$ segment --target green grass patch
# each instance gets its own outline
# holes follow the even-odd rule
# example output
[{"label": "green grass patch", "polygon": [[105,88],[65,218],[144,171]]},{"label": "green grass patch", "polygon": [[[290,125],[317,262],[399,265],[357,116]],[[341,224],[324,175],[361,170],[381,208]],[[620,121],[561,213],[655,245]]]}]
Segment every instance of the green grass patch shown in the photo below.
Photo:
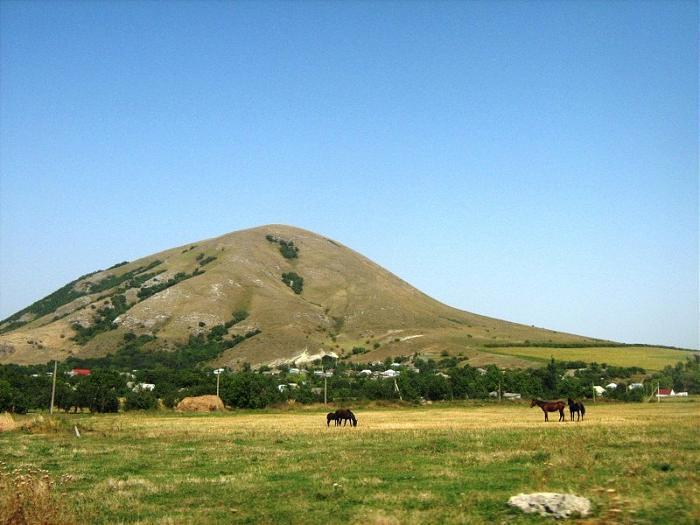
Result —
[{"label": "green grass patch", "polygon": [[689,351],[662,347],[632,346],[582,347],[539,347],[510,346],[506,347],[484,347],[481,351],[494,354],[511,356],[542,363],[547,362],[552,358],[561,361],[576,361],[604,363],[615,366],[626,367],[638,366],[647,370],[658,371],[667,366],[672,366],[681,361],[685,361],[689,355]]}]

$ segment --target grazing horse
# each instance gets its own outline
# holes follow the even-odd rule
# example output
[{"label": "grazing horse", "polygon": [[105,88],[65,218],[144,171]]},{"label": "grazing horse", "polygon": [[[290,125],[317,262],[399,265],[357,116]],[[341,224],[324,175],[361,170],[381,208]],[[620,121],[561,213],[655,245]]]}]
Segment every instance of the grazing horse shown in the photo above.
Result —
[{"label": "grazing horse", "polygon": [[538,405],[543,411],[546,423],[548,420],[548,412],[552,412],[559,411],[560,416],[559,421],[565,420],[564,409],[566,405],[563,401],[559,400],[555,401],[544,401],[537,399],[533,399],[531,402],[530,408]]},{"label": "grazing horse", "polygon": [[335,412],[329,412],[327,415],[327,426],[329,426],[331,421],[335,421],[335,426],[338,426],[340,422]]},{"label": "grazing horse", "polygon": [[574,414],[577,414],[578,418],[577,421],[582,420],[585,413],[585,407],[582,401],[575,401],[571,398],[567,398],[568,403],[570,412],[570,418],[572,422],[574,419]]},{"label": "grazing horse", "polygon": [[345,426],[349,420],[352,426],[357,427],[357,420],[354,414],[348,409],[339,409],[335,411],[336,423],[337,421],[338,426],[342,420],[343,422],[343,426]]}]

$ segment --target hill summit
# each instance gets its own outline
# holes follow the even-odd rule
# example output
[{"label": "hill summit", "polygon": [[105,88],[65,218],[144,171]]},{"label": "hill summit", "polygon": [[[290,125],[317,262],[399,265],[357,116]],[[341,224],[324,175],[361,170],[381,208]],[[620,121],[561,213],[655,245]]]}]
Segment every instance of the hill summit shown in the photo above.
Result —
[{"label": "hill summit", "polygon": [[504,357],[483,351],[488,344],[538,341],[553,343],[591,343],[595,340],[490,318],[452,308],[434,300],[375,263],[334,240],[292,226],[269,225],[235,232],[182,246],[85,275],[0,322],[0,362],[41,363],[70,356],[97,357],[113,352],[126,340],[133,338],[148,342],[142,349],[173,349],[194,337],[216,337],[227,348],[213,363],[223,365],[275,363],[327,353],[369,362],[396,355],[462,353],[475,365],[497,362]]}]

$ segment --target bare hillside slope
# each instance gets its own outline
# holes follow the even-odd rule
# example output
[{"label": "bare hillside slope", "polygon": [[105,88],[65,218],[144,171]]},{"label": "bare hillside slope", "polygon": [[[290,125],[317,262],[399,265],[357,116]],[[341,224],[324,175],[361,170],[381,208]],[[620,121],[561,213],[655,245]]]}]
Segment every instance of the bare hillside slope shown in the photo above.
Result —
[{"label": "bare hillside slope", "polygon": [[432,299],[363,256],[337,242],[302,229],[280,225],[270,225],[236,232],[172,249],[82,277],[0,323],[0,362],[39,363],[71,355],[96,356],[112,353],[127,333],[155,335],[154,347],[170,348],[231,319],[235,312],[247,312],[247,318],[227,329],[226,338],[255,331],[259,334],[226,351],[216,362],[227,365],[245,361],[257,364],[286,359],[304,352],[332,351],[339,355],[350,353],[355,346],[367,349],[361,360],[382,359],[390,355],[406,355],[415,353],[464,352],[476,364],[493,361],[519,365],[518,359],[479,351],[488,343],[536,341],[563,343],[595,342],[591,339],[512,323],[457,310]]}]

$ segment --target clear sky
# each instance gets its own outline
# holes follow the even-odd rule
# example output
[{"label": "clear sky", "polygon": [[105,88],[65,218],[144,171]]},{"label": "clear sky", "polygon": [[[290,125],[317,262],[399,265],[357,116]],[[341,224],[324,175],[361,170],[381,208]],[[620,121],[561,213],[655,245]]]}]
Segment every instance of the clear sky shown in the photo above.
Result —
[{"label": "clear sky", "polygon": [[174,246],[261,224],[285,223],[316,231],[359,251],[428,294],[455,307],[513,321],[614,340],[698,347],[698,4],[694,2],[505,2],[181,2],[0,2],[0,318],[9,315],[82,274]]}]

